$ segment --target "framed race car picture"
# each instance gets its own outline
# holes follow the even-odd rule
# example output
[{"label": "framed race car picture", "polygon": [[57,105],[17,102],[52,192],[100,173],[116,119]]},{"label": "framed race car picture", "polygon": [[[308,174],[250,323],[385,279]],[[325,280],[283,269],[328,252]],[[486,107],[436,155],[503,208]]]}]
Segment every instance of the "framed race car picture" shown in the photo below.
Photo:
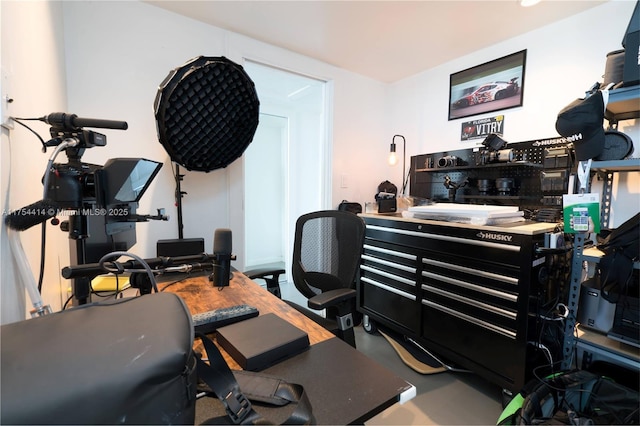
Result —
[{"label": "framed race car picture", "polygon": [[464,70],[450,75],[449,120],[522,106],[523,98],[526,56],[526,49],[507,56]]}]

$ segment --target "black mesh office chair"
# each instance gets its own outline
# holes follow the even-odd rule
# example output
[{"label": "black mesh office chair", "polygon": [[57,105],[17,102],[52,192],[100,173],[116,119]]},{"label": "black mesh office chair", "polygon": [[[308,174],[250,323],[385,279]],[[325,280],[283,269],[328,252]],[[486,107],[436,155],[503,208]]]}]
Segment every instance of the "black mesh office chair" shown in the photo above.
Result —
[{"label": "black mesh office chair", "polygon": [[[359,266],[364,241],[365,225],[363,220],[355,214],[345,211],[327,210],[305,214],[298,218],[295,231],[292,272],[293,280],[296,287],[308,300],[309,310],[290,301],[285,302],[332,332],[338,337],[355,347],[354,322],[354,314],[356,314],[356,300],[355,281]],[[326,318],[312,311],[326,309]],[[268,275],[276,271],[262,271]],[[263,278],[258,275],[253,278]]]}]

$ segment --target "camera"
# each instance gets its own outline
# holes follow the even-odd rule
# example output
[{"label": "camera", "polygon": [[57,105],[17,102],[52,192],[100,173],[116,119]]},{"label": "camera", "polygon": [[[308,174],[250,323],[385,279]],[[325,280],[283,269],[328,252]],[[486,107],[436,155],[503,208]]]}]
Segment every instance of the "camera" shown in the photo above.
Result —
[{"label": "camera", "polygon": [[497,134],[493,133],[488,135],[482,143],[485,148],[475,154],[475,160],[476,166],[499,162],[510,162],[515,161],[515,152],[511,149],[505,149],[507,142],[501,139]]},{"label": "camera", "polygon": [[456,156],[446,155],[448,156],[441,157],[438,161],[437,166],[440,168],[449,167],[453,167],[457,165],[458,165],[458,159]]},{"label": "camera", "polygon": [[515,152],[511,149],[504,149],[497,151],[493,151],[486,149],[476,153],[476,165],[483,165],[491,163],[502,162],[511,162],[515,161]]},{"label": "camera", "polygon": [[[138,203],[163,164],[140,158],[117,158],[108,160],[103,166],[81,162],[81,158],[87,148],[106,146],[107,140],[105,135],[83,128],[83,126],[127,130],[127,122],[79,118],[75,114],[53,113],[39,119],[51,125],[50,132],[52,138],[44,145],[56,148],[43,179],[45,190],[45,199],[50,200],[59,209],[57,215],[67,210],[68,219],[60,222],[56,219],[55,223],[60,223],[61,230],[68,232],[70,240],[71,262],[77,264],[96,263],[105,255],[114,251],[126,251],[136,243],[135,223],[152,219],[168,220],[161,208],[156,216],[136,214]],[[73,287],[74,297],[80,304],[85,304],[90,296],[90,277],[74,279]],[[68,163],[54,163],[55,156],[64,149]]]},{"label": "camera", "polygon": [[52,200],[63,209],[79,209],[86,203],[94,204],[99,208],[106,208],[110,206],[137,203],[140,199],[163,164],[154,161],[138,158],[117,158],[108,160],[104,166],[77,162],[72,162],[65,164],[53,164],[47,190],[47,198]]},{"label": "camera", "polygon": [[138,202],[163,164],[154,161],[138,158],[119,158],[111,159],[103,166],[81,162],[81,158],[86,148],[106,146],[107,140],[105,135],[89,130],[82,129],[80,125],[88,125],[125,130],[128,126],[126,122],[77,118],[74,114],[52,113],[42,119],[52,125],[50,132],[52,138],[46,145],[63,147],[68,158],[68,163],[53,163],[43,180],[45,185],[45,198],[54,202],[56,206],[62,209],[76,211],[72,215],[71,226],[62,225],[70,231],[70,238],[85,238],[89,236],[86,225],[72,226],[78,222],[77,217],[88,216],[104,216],[105,232],[109,235],[132,229],[132,225],[118,226],[113,223],[137,221],[142,217],[135,215]]}]

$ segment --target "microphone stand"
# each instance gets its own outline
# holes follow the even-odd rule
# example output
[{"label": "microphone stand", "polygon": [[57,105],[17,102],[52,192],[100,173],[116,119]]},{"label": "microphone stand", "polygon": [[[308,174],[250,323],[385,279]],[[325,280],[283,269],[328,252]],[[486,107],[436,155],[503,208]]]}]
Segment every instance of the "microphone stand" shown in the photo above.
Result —
[{"label": "microphone stand", "polygon": [[[143,262],[151,268],[153,272],[159,273],[164,272],[180,272],[187,273],[193,271],[215,268],[215,262],[222,260],[220,254],[214,254],[200,253],[202,254],[171,257],[161,257],[142,259]],[[113,261],[105,262],[105,266],[99,263],[81,264],[71,265],[63,268],[61,272],[62,277],[66,279],[75,279],[83,277],[93,277],[111,271],[104,268],[107,264],[114,267],[118,270],[125,272],[130,269],[142,269],[144,264],[136,260],[130,260],[125,262]],[[235,255],[230,255],[231,260],[235,260]]]}]

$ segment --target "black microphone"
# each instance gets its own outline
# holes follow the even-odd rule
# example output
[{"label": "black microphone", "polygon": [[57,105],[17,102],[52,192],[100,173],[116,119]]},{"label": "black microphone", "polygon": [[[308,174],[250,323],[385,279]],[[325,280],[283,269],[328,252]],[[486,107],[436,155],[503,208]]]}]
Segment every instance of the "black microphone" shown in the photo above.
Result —
[{"label": "black microphone", "polygon": [[70,131],[79,129],[85,127],[102,128],[122,130],[127,130],[128,126],[128,123],[124,121],[106,120],[102,119],[82,118],[78,117],[76,114],[60,113],[52,113],[39,119],[56,128]]},{"label": "black microphone", "polygon": [[13,211],[5,217],[5,225],[12,230],[23,231],[30,228],[35,225],[45,222],[47,220],[56,216],[58,211],[58,206],[53,201],[44,199],[46,200],[41,200],[19,209]]},{"label": "black microphone", "polygon": [[230,261],[236,257],[231,255],[232,249],[232,233],[230,229],[223,228],[221,229],[216,229],[214,235],[213,252],[215,259],[213,273],[211,279],[215,287],[222,287],[229,286],[230,270]]}]

